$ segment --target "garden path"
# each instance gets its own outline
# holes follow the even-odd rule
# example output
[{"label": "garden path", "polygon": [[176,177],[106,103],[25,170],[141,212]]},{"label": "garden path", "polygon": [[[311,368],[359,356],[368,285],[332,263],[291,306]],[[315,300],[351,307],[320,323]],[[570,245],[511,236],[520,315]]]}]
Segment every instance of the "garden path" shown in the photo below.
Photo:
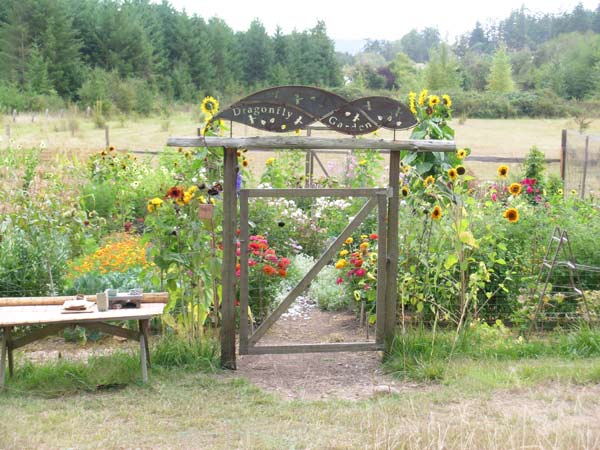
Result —
[{"label": "garden path", "polygon": [[[378,352],[346,352],[299,354],[247,355],[238,357],[237,371],[229,376],[246,378],[258,387],[290,399],[324,399],[328,398],[359,399],[390,392],[400,392],[404,389],[413,389],[417,385],[396,380],[384,373],[380,364],[381,356]],[[366,339],[366,329],[360,326],[355,314],[349,311],[335,312],[322,311],[308,300],[301,297],[286,315],[282,316],[262,339],[258,345],[271,345],[297,343],[325,343],[363,341]],[[370,337],[373,338],[374,329],[370,326]]]}]

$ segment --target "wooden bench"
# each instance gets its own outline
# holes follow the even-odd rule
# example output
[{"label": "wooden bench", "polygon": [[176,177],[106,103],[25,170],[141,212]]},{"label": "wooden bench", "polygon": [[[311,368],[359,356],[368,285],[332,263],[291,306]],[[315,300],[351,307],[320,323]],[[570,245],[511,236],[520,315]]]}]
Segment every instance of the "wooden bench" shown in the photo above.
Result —
[{"label": "wooden bench", "polygon": [[[65,328],[77,325],[92,330],[139,341],[140,345],[142,378],[145,383],[148,379],[147,369],[150,365],[148,340],[149,320],[153,317],[162,315],[168,297],[168,293],[144,293],[141,308],[129,308],[110,310],[102,312],[95,311],[82,313],[67,314],[61,313],[63,303],[73,297],[42,297],[0,298],[0,327],[3,331],[0,347],[0,389],[4,388],[6,364],[8,360],[9,373],[12,377],[14,371],[13,350],[58,332]],[[13,327],[41,325],[42,327],[19,337],[13,337]],[[132,330],[110,324],[106,322],[138,320],[138,330]],[[86,299],[95,303],[95,295],[88,295]]]}]

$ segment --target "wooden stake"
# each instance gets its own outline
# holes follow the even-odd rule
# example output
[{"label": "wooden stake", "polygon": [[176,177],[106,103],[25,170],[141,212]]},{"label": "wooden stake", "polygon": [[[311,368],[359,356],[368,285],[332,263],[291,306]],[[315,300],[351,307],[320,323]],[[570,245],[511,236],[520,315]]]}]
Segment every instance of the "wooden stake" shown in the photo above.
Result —
[{"label": "wooden stake", "polygon": [[223,255],[222,278],[222,292],[221,311],[222,315],[221,338],[221,368],[236,370],[235,340],[235,290],[236,278],[235,274],[236,252],[235,238],[237,211],[236,181],[237,177],[237,156],[235,148],[224,148],[224,172],[223,195]]}]

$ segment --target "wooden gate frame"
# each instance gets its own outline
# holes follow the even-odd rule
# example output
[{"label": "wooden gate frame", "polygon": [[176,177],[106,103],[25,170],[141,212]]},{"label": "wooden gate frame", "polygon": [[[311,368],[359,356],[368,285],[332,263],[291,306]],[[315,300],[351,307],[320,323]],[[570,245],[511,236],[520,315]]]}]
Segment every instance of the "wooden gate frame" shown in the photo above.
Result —
[{"label": "wooden gate frame", "polygon": [[393,338],[396,318],[398,249],[400,151],[423,152],[455,152],[456,148],[454,141],[420,140],[400,140],[337,138],[321,138],[284,135],[239,138],[199,136],[187,137],[172,137],[168,139],[167,146],[180,147],[224,147],[223,214],[223,255],[222,278],[222,301],[221,308],[222,322],[220,339],[221,343],[221,368],[236,370],[236,338],[235,315],[236,280],[235,267],[236,262],[237,198],[236,186],[237,176],[237,149],[269,149],[273,150],[288,149],[318,150],[323,149],[370,149],[390,150],[389,184],[391,195],[388,199],[387,212],[386,248],[387,256],[385,272],[385,296],[383,316],[383,336],[378,337],[383,339],[384,350],[388,350]]},{"label": "wooden gate frame", "polygon": [[[277,307],[252,334],[249,334],[248,314],[240,314],[240,339],[239,354],[294,353],[383,350],[385,332],[384,323],[386,262],[388,261],[386,244],[387,238],[387,202],[391,194],[389,189],[374,188],[354,189],[350,188],[332,189],[306,188],[303,189],[241,189],[240,197],[240,311],[247,311],[249,302],[248,263],[249,253],[248,249],[249,235],[249,198],[330,197],[367,197],[368,199],[353,219],[330,245],[299,283],[291,290]],[[312,280],[334,256],[345,241],[376,206],[378,210],[378,256],[377,269],[378,277],[376,301],[377,321],[375,342],[324,343],[314,344],[300,344],[265,346],[256,346],[259,340],[289,307],[294,300],[308,288]]]}]

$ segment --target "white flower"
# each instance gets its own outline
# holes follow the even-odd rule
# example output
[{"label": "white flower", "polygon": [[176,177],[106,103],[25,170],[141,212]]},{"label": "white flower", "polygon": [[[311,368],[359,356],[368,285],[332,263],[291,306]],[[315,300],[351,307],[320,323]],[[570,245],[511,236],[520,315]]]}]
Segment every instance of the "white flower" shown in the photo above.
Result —
[{"label": "white flower", "polygon": [[47,146],[45,142],[43,141],[41,141],[39,145],[39,148],[42,149],[42,150],[47,148]]}]

